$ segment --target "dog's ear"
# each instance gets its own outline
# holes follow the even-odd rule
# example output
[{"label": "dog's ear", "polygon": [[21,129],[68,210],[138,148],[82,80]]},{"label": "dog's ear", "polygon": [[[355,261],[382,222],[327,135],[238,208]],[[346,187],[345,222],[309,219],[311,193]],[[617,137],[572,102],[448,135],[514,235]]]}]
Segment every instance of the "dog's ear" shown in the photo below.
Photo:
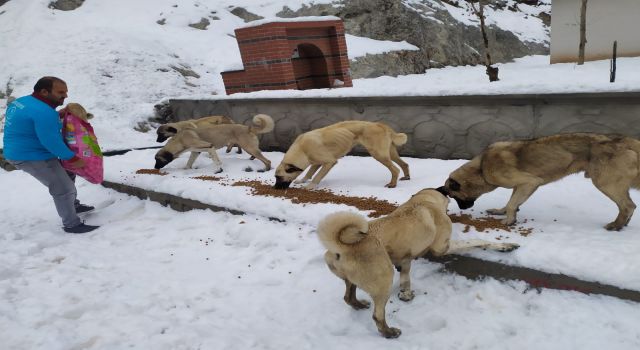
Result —
[{"label": "dog's ear", "polygon": [[178,132],[176,128],[174,127],[167,127],[166,131],[171,133],[176,134]]},{"label": "dog's ear", "polygon": [[461,187],[460,185],[461,184],[456,181],[450,178],[448,180],[448,185],[449,189],[453,191],[459,191]]},{"label": "dog's ear", "polygon": [[303,170],[293,165],[287,164],[285,168],[285,172],[287,173],[302,172]]}]

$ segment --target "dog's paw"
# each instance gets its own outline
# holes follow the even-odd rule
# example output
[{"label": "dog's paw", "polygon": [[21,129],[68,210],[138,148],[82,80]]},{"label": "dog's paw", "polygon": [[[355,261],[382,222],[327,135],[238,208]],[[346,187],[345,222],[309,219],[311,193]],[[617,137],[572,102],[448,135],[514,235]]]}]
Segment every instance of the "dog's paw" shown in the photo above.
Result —
[{"label": "dog's paw", "polygon": [[391,327],[381,331],[382,335],[386,338],[390,339],[397,338],[401,335],[401,330],[397,328]]},{"label": "dog's paw", "polygon": [[414,299],[415,295],[414,291],[412,290],[401,290],[398,294],[399,299],[403,301],[408,302]]},{"label": "dog's paw", "polygon": [[308,179],[297,179],[293,181],[296,184],[301,184],[305,183],[309,181]]},{"label": "dog's paw", "polygon": [[614,221],[604,226],[605,229],[611,231],[620,231],[623,227],[625,225],[621,225],[617,223]]},{"label": "dog's paw", "polygon": [[404,176],[399,179],[402,181],[410,180],[410,176]]},{"label": "dog's paw", "polygon": [[362,300],[354,299],[353,301],[349,301],[345,300],[350,306],[356,310],[368,309],[369,308],[371,304],[370,302],[366,300]]},{"label": "dog's paw", "polygon": [[387,188],[395,188],[397,184],[393,183],[389,183],[384,186]]},{"label": "dog's paw", "polygon": [[502,208],[503,209],[487,209],[486,212],[487,214],[492,215],[505,215],[506,213],[506,209]]},{"label": "dog's paw", "polygon": [[303,187],[303,188],[308,190],[312,190],[316,188],[317,184],[316,184],[312,182],[308,184]]},{"label": "dog's paw", "polygon": [[505,225],[510,226],[514,225],[516,223],[516,219],[515,218],[511,218],[507,217],[507,218],[501,220],[501,223]]}]

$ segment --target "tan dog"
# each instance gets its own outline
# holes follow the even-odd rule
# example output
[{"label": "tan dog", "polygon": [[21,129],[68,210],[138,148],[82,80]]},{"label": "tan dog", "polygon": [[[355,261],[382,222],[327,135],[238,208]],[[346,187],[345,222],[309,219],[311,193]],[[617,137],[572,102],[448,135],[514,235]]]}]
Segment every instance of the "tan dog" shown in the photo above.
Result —
[{"label": "tan dog", "polygon": [[[178,133],[178,132],[187,128],[191,128],[206,127],[211,125],[228,124],[232,124],[236,123],[230,118],[225,116],[209,116],[200,118],[164,124],[159,126],[157,130],[157,142],[163,142]],[[226,153],[230,152],[233,146],[237,146],[237,153],[241,155],[242,151],[238,145],[229,144],[227,146]]]},{"label": "tan dog", "polygon": [[414,299],[414,293],[411,289],[410,272],[412,260],[429,252],[436,256],[462,251],[476,247],[507,251],[517,248],[518,244],[502,243],[493,243],[480,240],[450,241],[452,222],[447,214],[448,198],[442,193],[443,187],[436,189],[423,189],[387,216],[367,222],[363,215],[347,212],[340,212],[329,215],[320,222],[317,231],[320,240],[328,250],[325,254],[325,261],[332,272],[345,281],[346,288],[344,298],[346,303],[356,309],[369,308],[369,302],[356,299],[356,287],[361,288],[370,295],[374,303],[374,321],[380,333],[387,338],[395,338],[401,334],[401,330],[387,326],[385,315],[385,307],[390,295],[393,279],[393,266],[400,272],[400,287],[399,298],[405,302]]},{"label": "tan dog", "polygon": [[503,223],[513,225],[516,221],[516,213],[521,206],[539,186],[552,182],[574,173],[585,171],[585,177],[590,177],[595,187],[617,204],[619,213],[615,220],[604,227],[608,230],[620,230],[628,223],[636,207],[629,195],[629,188],[640,188],[640,141],[629,137],[586,133],[567,133],[530,140],[499,142],[490,145],[484,152],[451,173],[445,185],[448,194],[455,199],[461,209],[470,208],[478,197],[499,187],[512,188],[513,192],[506,206],[500,209],[491,209],[486,212],[495,215],[506,215]]},{"label": "tan dog", "polygon": [[77,103],[68,103],[64,108],[59,111],[60,116],[62,117],[67,111],[72,114],[83,120],[88,122],[88,120],[93,118],[95,116],[92,114],[87,112],[83,106]]},{"label": "tan dog", "polygon": [[163,142],[172,137],[182,130],[189,128],[207,127],[207,126],[223,124],[234,124],[234,121],[228,117],[224,116],[209,116],[200,118],[164,124],[159,126],[156,131],[158,136],[156,142]]},{"label": "tan dog", "polygon": [[248,153],[262,161],[265,165],[264,171],[271,169],[271,162],[261,154],[259,147],[259,142],[257,134],[270,132],[274,127],[274,122],[270,116],[263,114],[259,114],[253,117],[253,125],[249,126],[238,124],[227,124],[211,125],[194,129],[189,128],[181,131],[171,138],[163,148],[156,153],[155,158],[156,161],[155,168],[160,169],[165,166],[185,151],[192,151],[191,155],[187,163],[187,168],[191,168],[195,160],[200,152],[208,152],[217,167],[217,173],[222,171],[222,164],[215,150],[229,144],[237,144]]},{"label": "tan dog", "polygon": [[343,121],[299,135],[290,147],[275,172],[276,178],[275,188],[280,189],[288,188],[293,180],[297,178],[307,167],[311,166],[304,177],[295,183],[304,183],[313,178],[306,188],[315,188],[337,162],[339,158],[344,156],[357,144],[361,145],[366,148],[370,155],[388,168],[392,175],[391,181],[385,186],[391,188],[396,187],[398,178],[399,170],[393,165],[392,161],[401,167],[404,175],[401,180],[410,180],[409,166],[400,158],[396,148],[406,143],[407,135],[403,133],[397,133],[387,125],[379,122],[355,121]]}]

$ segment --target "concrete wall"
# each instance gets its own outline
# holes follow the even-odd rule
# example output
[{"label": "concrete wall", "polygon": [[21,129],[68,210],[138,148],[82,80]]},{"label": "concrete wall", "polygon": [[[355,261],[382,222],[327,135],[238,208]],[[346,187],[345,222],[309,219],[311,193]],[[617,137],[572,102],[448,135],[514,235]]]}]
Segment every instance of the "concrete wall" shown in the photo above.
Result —
[{"label": "concrete wall", "polygon": [[[586,16],[586,32],[585,61],[607,59],[612,57],[613,42],[617,40],[617,52],[620,57],[631,57],[640,56],[640,0],[588,0]],[[577,62],[578,56],[581,0],[553,0],[552,5],[551,28],[551,63],[572,62]]]},{"label": "concrete wall", "polygon": [[[345,120],[384,121],[397,131],[407,133],[409,137],[407,144],[401,147],[400,154],[407,156],[447,159],[460,158],[468,159],[482,151],[490,143],[501,140],[524,139],[568,132],[618,133],[640,138],[640,93],[603,93],[599,94],[586,94],[418,97],[313,98],[297,99],[229,99],[207,100],[170,100],[175,120],[182,120],[211,115],[227,115],[239,123],[249,123],[254,114],[263,113],[271,115],[276,123],[274,132],[261,136],[261,149],[285,151],[300,133]],[[361,148],[354,153],[362,153]]]}]

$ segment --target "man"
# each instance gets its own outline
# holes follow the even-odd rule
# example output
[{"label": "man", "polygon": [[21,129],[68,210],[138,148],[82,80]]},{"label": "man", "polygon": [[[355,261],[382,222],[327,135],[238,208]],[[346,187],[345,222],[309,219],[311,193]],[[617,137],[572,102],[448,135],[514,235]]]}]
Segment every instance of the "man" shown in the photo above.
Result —
[{"label": "man", "polygon": [[72,166],[79,168],[85,166],[84,161],[76,156],[64,143],[61,132],[62,126],[59,115],[55,108],[62,105],[67,95],[67,87],[64,81],[55,77],[43,77],[36,82],[32,95],[20,97],[7,106],[4,134],[4,157],[17,168],[30,174],[47,187],[53,199],[58,213],[62,220],[64,231],[71,233],[84,233],[96,230],[99,226],[85,225],[76,213],[92,210],[93,207],[80,204],[76,199],[77,191],[74,182],[75,177],[67,173],[60,163],[60,159],[73,161]]}]

